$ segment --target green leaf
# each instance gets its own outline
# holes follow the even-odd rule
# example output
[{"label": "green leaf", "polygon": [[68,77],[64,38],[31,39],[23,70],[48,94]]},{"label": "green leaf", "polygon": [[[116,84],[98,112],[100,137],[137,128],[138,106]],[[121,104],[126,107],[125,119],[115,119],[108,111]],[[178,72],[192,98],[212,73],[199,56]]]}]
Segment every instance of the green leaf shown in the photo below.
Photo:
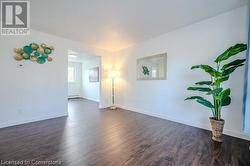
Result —
[{"label": "green leaf", "polygon": [[225,96],[227,97],[223,98],[221,102],[222,102],[222,106],[226,106],[230,105],[231,101],[231,98],[229,96]]},{"label": "green leaf", "polygon": [[185,99],[186,100],[191,100],[196,99],[197,102],[205,106],[210,108],[214,108],[214,107],[211,102],[207,100],[202,97],[198,96],[192,96]]},{"label": "green leaf", "polygon": [[229,67],[236,66],[240,64],[241,64],[247,60],[245,59],[238,59],[236,60],[224,65],[221,70],[225,70],[229,68]]},{"label": "green leaf", "polygon": [[217,88],[207,93],[207,95],[215,94],[216,95],[220,93],[223,89],[224,88]]},{"label": "green leaf", "polygon": [[218,85],[225,81],[227,81],[229,79],[229,75],[227,75],[225,76],[219,77],[214,83],[214,85]]},{"label": "green leaf", "polygon": [[229,48],[224,52],[216,58],[215,62],[218,63],[222,61],[226,60],[235,55],[241,52],[246,50],[247,49],[247,45],[246,44],[240,43],[241,44],[237,44]]},{"label": "green leaf", "polygon": [[214,108],[213,104],[209,101],[203,98],[204,99],[197,99],[196,101],[201,104],[205,106],[210,108]]},{"label": "green leaf", "polygon": [[220,95],[221,99],[223,99],[228,96],[230,95],[231,91],[229,88],[227,89],[223,91],[222,91]]},{"label": "green leaf", "polygon": [[212,81],[203,81],[195,83],[197,85],[211,85],[212,83]]},{"label": "green leaf", "polygon": [[199,91],[204,92],[209,92],[212,90],[210,88],[198,87],[189,87],[187,90]]},{"label": "green leaf", "polygon": [[191,100],[198,99],[202,99],[202,97],[200,96],[192,96],[185,99],[186,100]]},{"label": "green leaf", "polygon": [[222,72],[223,77],[224,76],[227,76],[234,72],[236,68],[237,68],[244,65],[245,64],[241,64],[234,66],[227,69]]},{"label": "green leaf", "polygon": [[204,65],[202,64],[200,65],[196,65],[191,67],[191,69],[195,69],[199,68],[204,70],[204,71],[208,73],[212,76],[215,77],[220,76],[220,73],[215,70],[215,69],[208,65]]}]

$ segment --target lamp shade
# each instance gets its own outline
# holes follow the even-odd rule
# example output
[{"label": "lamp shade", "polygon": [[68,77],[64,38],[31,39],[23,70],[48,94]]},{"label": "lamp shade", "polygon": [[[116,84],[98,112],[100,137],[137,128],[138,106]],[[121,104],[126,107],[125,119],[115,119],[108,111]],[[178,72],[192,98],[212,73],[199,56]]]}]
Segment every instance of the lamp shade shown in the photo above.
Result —
[{"label": "lamp shade", "polygon": [[110,70],[108,74],[109,78],[115,78],[119,76],[119,75],[118,71],[114,70]]}]

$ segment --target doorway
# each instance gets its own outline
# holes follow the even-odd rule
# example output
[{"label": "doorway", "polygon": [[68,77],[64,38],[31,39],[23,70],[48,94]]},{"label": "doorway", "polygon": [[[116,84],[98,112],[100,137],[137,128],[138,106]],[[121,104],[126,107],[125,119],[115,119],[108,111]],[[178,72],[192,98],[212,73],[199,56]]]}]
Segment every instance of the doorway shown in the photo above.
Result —
[{"label": "doorway", "polygon": [[100,56],[92,55],[85,53],[80,53],[70,50],[68,52],[68,97],[69,99],[76,98],[82,98],[98,102],[100,101],[100,76],[101,60]]}]

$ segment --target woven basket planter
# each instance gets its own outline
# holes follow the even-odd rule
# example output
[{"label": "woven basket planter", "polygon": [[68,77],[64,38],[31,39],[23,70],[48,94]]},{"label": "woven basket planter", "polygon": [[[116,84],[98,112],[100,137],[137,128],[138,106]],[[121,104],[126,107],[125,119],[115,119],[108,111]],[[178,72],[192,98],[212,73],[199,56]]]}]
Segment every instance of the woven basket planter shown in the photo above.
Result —
[{"label": "woven basket planter", "polygon": [[210,119],[209,117],[212,128],[212,136],[213,134],[212,138],[213,140],[218,142],[222,142],[222,137],[224,125],[225,121],[223,119],[219,120],[215,120],[214,118],[210,117]]}]

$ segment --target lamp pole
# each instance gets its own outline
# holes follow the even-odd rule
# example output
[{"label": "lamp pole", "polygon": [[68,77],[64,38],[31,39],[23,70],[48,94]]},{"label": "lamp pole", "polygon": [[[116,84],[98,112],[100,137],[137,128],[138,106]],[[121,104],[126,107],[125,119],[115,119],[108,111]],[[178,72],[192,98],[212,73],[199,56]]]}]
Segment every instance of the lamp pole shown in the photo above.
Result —
[{"label": "lamp pole", "polygon": [[114,81],[114,79],[116,78],[112,77],[112,104],[111,109],[116,109],[115,104],[115,94]]},{"label": "lamp pole", "polygon": [[111,105],[110,109],[115,110],[116,109],[115,102],[115,79],[117,76],[117,71],[111,71],[109,72],[109,76],[111,79],[111,87],[112,85],[111,90],[112,91],[111,94],[112,92],[111,97],[112,105]]}]

